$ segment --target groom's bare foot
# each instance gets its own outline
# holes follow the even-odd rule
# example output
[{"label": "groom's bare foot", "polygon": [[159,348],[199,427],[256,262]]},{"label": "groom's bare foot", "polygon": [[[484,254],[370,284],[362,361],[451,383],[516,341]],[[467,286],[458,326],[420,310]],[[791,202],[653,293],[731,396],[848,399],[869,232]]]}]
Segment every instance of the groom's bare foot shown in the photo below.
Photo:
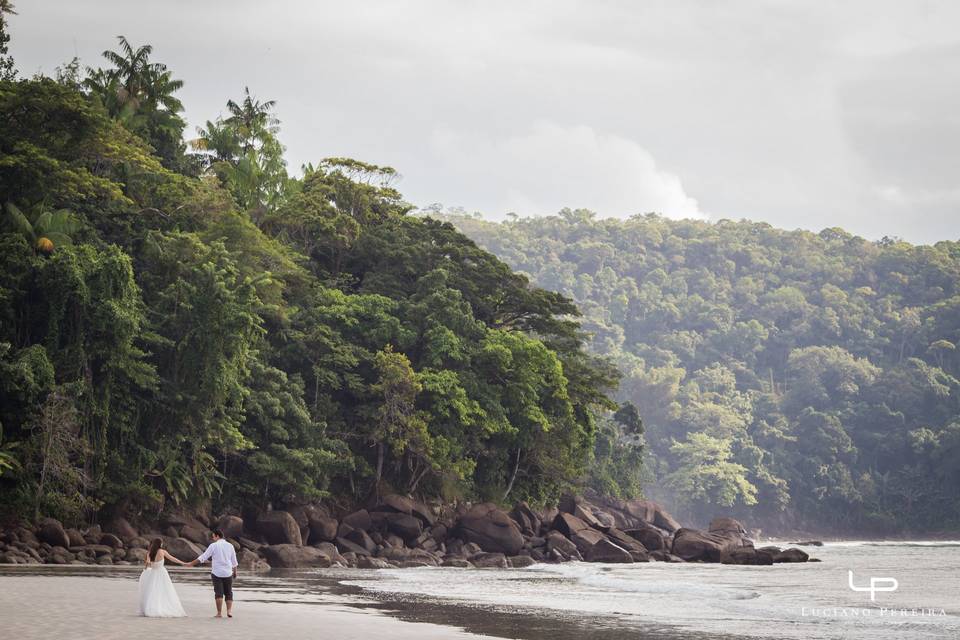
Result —
[{"label": "groom's bare foot", "polygon": [[218,614],[220,613],[216,614],[212,617],[218,618],[222,618],[223,617],[222,614]]},{"label": "groom's bare foot", "polygon": [[229,618],[233,618],[232,613],[228,613],[227,616]]}]

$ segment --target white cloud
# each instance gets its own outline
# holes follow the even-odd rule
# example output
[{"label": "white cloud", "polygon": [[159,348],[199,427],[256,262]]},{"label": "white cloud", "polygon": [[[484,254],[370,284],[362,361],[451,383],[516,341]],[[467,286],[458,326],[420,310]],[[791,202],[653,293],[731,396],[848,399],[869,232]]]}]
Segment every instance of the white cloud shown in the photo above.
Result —
[{"label": "white cloud", "polygon": [[434,130],[430,143],[438,164],[458,182],[471,182],[482,189],[475,194],[482,202],[460,202],[452,203],[499,216],[511,211],[524,215],[551,215],[566,206],[588,208],[605,217],[622,217],[654,211],[673,218],[706,218],[696,200],[686,193],[679,177],[658,167],[653,156],[633,140],[597,131],[588,126],[566,126],[540,119],[522,133],[498,136],[443,127]]}]

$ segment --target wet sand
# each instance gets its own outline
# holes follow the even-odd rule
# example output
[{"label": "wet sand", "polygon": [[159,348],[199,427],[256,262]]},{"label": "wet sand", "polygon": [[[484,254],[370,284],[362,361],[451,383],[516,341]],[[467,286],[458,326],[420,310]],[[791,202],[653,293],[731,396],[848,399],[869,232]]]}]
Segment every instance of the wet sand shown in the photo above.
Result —
[{"label": "wet sand", "polygon": [[138,604],[137,573],[130,572],[128,577],[69,575],[69,570],[38,576],[36,571],[22,575],[9,571],[0,576],[0,628],[4,637],[22,640],[61,638],[76,640],[181,639],[185,640],[227,637],[237,640],[278,638],[284,640],[327,638],[367,640],[374,638],[433,640],[477,640],[488,637],[471,634],[449,626],[398,620],[381,611],[349,607],[343,599],[326,594],[276,593],[237,586],[234,618],[215,619],[212,589],[198,580],[201,576],[191,575],[188,580],[178,579],[177,571],[171,574],[188,617],[179,619],[144,618],[137,614]]}]

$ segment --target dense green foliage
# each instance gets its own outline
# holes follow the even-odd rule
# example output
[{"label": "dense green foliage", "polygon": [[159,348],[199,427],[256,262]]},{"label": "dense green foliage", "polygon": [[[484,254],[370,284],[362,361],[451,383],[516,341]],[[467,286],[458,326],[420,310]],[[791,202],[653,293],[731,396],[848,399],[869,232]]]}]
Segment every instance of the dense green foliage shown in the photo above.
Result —
[{"label": "dense green foliage", "polygon": [[121,37],[119,51],[104,53],[111,67],[82,71],[76,59],[50,78],[0,82],[0,346],[0,499],[8,514],[49,514],[76,521],[104,509],[146,514],[187,503],[260,507],[330,496],[348,503],[389,489],[452,497],[547,500],[582,479],[594,459],[612,491],[636,494],[640,423],[635,413],[620,422],[609,416],[616,371],[583,350],[575,305],[562,296],[536,288],[446,223],[407,215],[410,208],[394,188],[395,170],[337,157],[305,168],[303,178],[288,177],[273,103],[245,97],[227,103],[228,115],[208,122],[187,150],[176,81],[164,65],[151,61],[151,47],[134,47]]},{"label": "dense green foliage", "polygon": [[462,231],[543,287],[571,296],[582,309],[595,353],[612,357],[622,371],[621,398],[637,403],[644,419],[655,482],[648,490],[706,518],[731,505],[748,520],[811,527],[932,530],[960,524],[960,359],[955,348],[960,340],[960,244],[952,241],[921,247],[894,240],[869,242],[834,228],[817,233],[778,230],[760,223],[673,221],[650,215],[621,220],[597,220],[590,212],[564,210],[558,216],[493,223],[466,214],[448,216]]}]

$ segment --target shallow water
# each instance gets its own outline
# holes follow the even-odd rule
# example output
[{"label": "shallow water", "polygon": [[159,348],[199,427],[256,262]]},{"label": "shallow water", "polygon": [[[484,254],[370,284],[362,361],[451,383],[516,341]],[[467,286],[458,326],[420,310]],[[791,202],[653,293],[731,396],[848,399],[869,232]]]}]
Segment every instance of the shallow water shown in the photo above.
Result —
[{"label": "shallow water", "polygon": [[[664,564],[604,565],[585,563],[535,566],[524,570],[466,570],[439,568],[367,571],[353,570],[303,570],[241,575],[237,586],[239,602],[336,604],[380,609],[401,619],[451,625],[478,633],[530,640],[589,640],[711,638],[858,639],[871,640],[960,638],[960,543],[956,542],[841,542],[806,548],[820,563],[748,567],[708,564]],[[135,579],[140,568],[65,567],[3,567],[0,573],[31,573],[108,576]],[[849,570],[858,589],[869,587],[871,577],[897,579],[897,591],[877,591],[873,603],[868,592],[849,589]],[[172,570],[174,582],[207,583],[205,572]]]},{"label": "shallow water", "polygon": [[[774,638],[926,639],[960,637],[960,542],[899,542],[895,543],[841,542],[807,549],[823,562],[752,567],[705,564],[666,564],[600,565],[585,563],[539,565],[523,571],[453,571],[445,569],[382,570],[377,579],[349,580],[345,582],[375,596],[395,599],[411,598],[424,603],[451,603],[490,611],[502,608],[562,615],[566,620],[602,619],[606,628],[634,632],[633,636],[686,637],[697,633],[709,637]],[[875,591],[873,603],[869,592],[850,590],[848,571],[853,571],[854,586],[865,590],[873,578],[894,578],[898,583],[895,591]],[[881,580],[874,586],[890,589],[893,583]]]}]

